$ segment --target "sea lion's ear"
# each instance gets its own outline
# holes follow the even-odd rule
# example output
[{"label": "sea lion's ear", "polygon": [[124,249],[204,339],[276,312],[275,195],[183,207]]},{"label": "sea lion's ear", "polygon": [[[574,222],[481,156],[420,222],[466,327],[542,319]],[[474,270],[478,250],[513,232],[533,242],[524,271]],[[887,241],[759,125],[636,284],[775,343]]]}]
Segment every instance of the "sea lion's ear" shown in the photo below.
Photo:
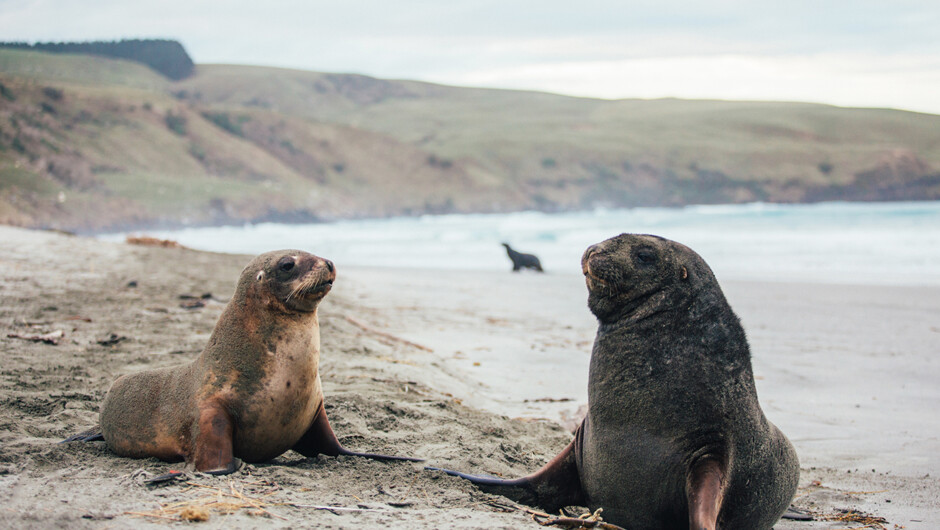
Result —
[{"label": "sea lion's ear", "polygon": [[683,265],[681,268],[681,279],[683,280],[687,280],[689,275],[688,272],[687,268]]},{"label": "sea lion's ear", "polygon": [[260,270],[256,276],[256,280],[260,281],[264,278],[265,272],[264,274],[264,270]]}]

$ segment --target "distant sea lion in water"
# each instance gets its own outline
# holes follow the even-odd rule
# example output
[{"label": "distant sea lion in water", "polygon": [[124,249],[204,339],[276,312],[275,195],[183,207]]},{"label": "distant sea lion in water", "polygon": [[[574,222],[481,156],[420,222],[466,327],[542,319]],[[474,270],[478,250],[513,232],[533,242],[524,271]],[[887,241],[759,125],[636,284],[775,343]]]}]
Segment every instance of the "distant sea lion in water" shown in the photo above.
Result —
[{"label": "distant sea lion in water", "polygon": [[589,293],[588,306],[600,322],[590,362],[588,411],[571,444],[537,473],[513,481],[455,473],[487,489],[552,511],[567,504],[603,508],[603,520],[633,529],[686,528],[696,529],[770,529],[790,504],[797,486],[799,467],[796,452],[785,436],[766,419],[758,403],[745,333],[706,262],[688,247],[656,236],[623,234],[587,248],[581,261]]},{"label": "distant sea lion in water", "polygon": [[[412,458],[352,452],[342,447],[331,428],[325,412],[318,368],[320,342],[317,307],[331,288],[336,275],[333,263],[297,249],[264,253],[251,261],[241,274],[235,293],[223,311],[204,351],[190,364],[122,376],[115,381],[102,404],[99,423],[104,440],[116,454],[133,458],[155,457],[168,461],[186,460],[199,471],[224,475],[237,469],[237,458],[249,462],[264,462],[292,449],[307,457],[319,454],[360,456],[378,459],[421,461]],[[94,435],[69,438],[91,440]]]},{"label": "distant sea lion in water", "polygon": [[518,252],[511,248],[508,243],[502,243],[500,244],[506,248],[507,253],[513,264],[512,272],[517,272],[524,268],[529,268],[540,272],[544,272],[542,268],[539,260],[535,255]]}]

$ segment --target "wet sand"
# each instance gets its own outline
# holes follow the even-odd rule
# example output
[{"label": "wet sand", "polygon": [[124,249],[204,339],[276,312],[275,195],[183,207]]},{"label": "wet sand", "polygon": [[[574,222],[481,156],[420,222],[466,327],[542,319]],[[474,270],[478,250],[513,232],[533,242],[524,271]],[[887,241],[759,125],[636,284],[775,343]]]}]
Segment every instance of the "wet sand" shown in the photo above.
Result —
[{"label": "wet sand", "polygon": [[[178,507],[198,504],[207,495],[228,494],[230,513],[211,508],[205,527],[295,527],[536,528],[526,514],[460,480],[422,471],[420,464],[376,462],[346,457],[305,459],[291,451],[269,463],[249,465],[227,478],[193,474],[190,481],[146,487],[142,479],[181,465],[116,457],[101,442],[57,444],[60,438],[96,425],[98,404],[113,379],[125,373],[187,362],[200,352],[248,257],[125,245],[0,226],[0,525],[17,528],[58,526],[115,528],[175,525]],[[341,442],[352,449],[421,456],[431,464],[516,477],[538,468],[571,440],[569,431],[586,399],[587,364],[596,324],[586,308],[583,280],[578,274],[530,274],[351,268],[338,267],[337,285],[321,307],[322,373],[328,413]],[[729,282],[721,284],[749,334],[760,399],[765,412],[795,443],[803,467],[797,506],[825,515],[856,508],[907,528],[931,528],[940,515],[940,418],[937,414],[940,338],[940,289]],[[860,524],[784,521],[776,529],[849,528]],[[180,295],[213,294],[203,308],[184,309]],[[7,337],[52,334],[58,345]],[[324,511],[311,506],[338,506],[347,510]]]}]

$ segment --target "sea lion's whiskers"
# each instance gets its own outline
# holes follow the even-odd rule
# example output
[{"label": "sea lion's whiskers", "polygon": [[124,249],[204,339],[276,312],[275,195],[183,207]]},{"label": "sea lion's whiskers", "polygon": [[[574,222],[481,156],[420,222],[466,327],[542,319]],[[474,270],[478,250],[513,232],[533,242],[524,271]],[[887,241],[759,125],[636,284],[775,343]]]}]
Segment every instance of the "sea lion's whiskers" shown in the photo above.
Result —
[{"label": "sea lion's whiskers", "polygon": [[290,301],[294,296],[302,291],[306,290],[308,281],[306,279],[302,279],[298,285],[289,293],[285,300],[286,301]]},{"label": "sea lion's whiskers", "polygon": [[296,294],[300,291],[303,286],[301,285],[302,286],[295,287],[288,295],[285,299],[285,303],[291,300],[295,294]]},{"label": "sea lion's whiskers", "polygon": [[296,294],[303,294],[309,291],[312,291],[317,289],[325,283],[324,278],[312,278],[310,279],[305,279],[301,280],[300,284],[291,291],[286,298],[284,302],[290,301]]}]

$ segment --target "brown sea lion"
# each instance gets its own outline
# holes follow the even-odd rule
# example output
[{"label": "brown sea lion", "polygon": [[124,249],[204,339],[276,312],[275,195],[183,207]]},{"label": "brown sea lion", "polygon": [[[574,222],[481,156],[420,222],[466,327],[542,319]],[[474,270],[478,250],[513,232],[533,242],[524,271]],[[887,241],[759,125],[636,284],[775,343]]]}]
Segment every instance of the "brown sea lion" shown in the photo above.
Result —
[{"label": "brown sea lion", "polygon": [[190,364],[122,376],[114,382],[102,405],[99,420],[100,432],[109,447],[118,455],[137,458],[155,457],[168,461],[186,460],[199,471],[223,475],[235,471],[238,458],[248,462],[264,462],[292,449],[306,456],[325,455],[352,455],[380,459],[421,461],[419,459],[352,452],[341,446],[331,428],[325,412],[318,368],[320,341],[317,308],[332,286],[336,273],[333,263],[298,249],[264,253],[252,260],[242,272],[233,297],[227,304],[203,352]]},{"label": "brown sea lion", "polygon": [[698,254],[680,244],[656,236],[623,234],[588,248],[581,259],[589,293],[588,306],[600,322],[590,362],[588,412],[570,445],[540,471],[521,479],[505,480],[454,473],[492,491],[551,510],[571,504],[603,509],[603,520],[633,529],[689,528],[694,529],[770,529],[794,498],[800,468],[794,448],[783,434],[765,418],[758,402],[744,329],[727,302],[710,268]]}]

